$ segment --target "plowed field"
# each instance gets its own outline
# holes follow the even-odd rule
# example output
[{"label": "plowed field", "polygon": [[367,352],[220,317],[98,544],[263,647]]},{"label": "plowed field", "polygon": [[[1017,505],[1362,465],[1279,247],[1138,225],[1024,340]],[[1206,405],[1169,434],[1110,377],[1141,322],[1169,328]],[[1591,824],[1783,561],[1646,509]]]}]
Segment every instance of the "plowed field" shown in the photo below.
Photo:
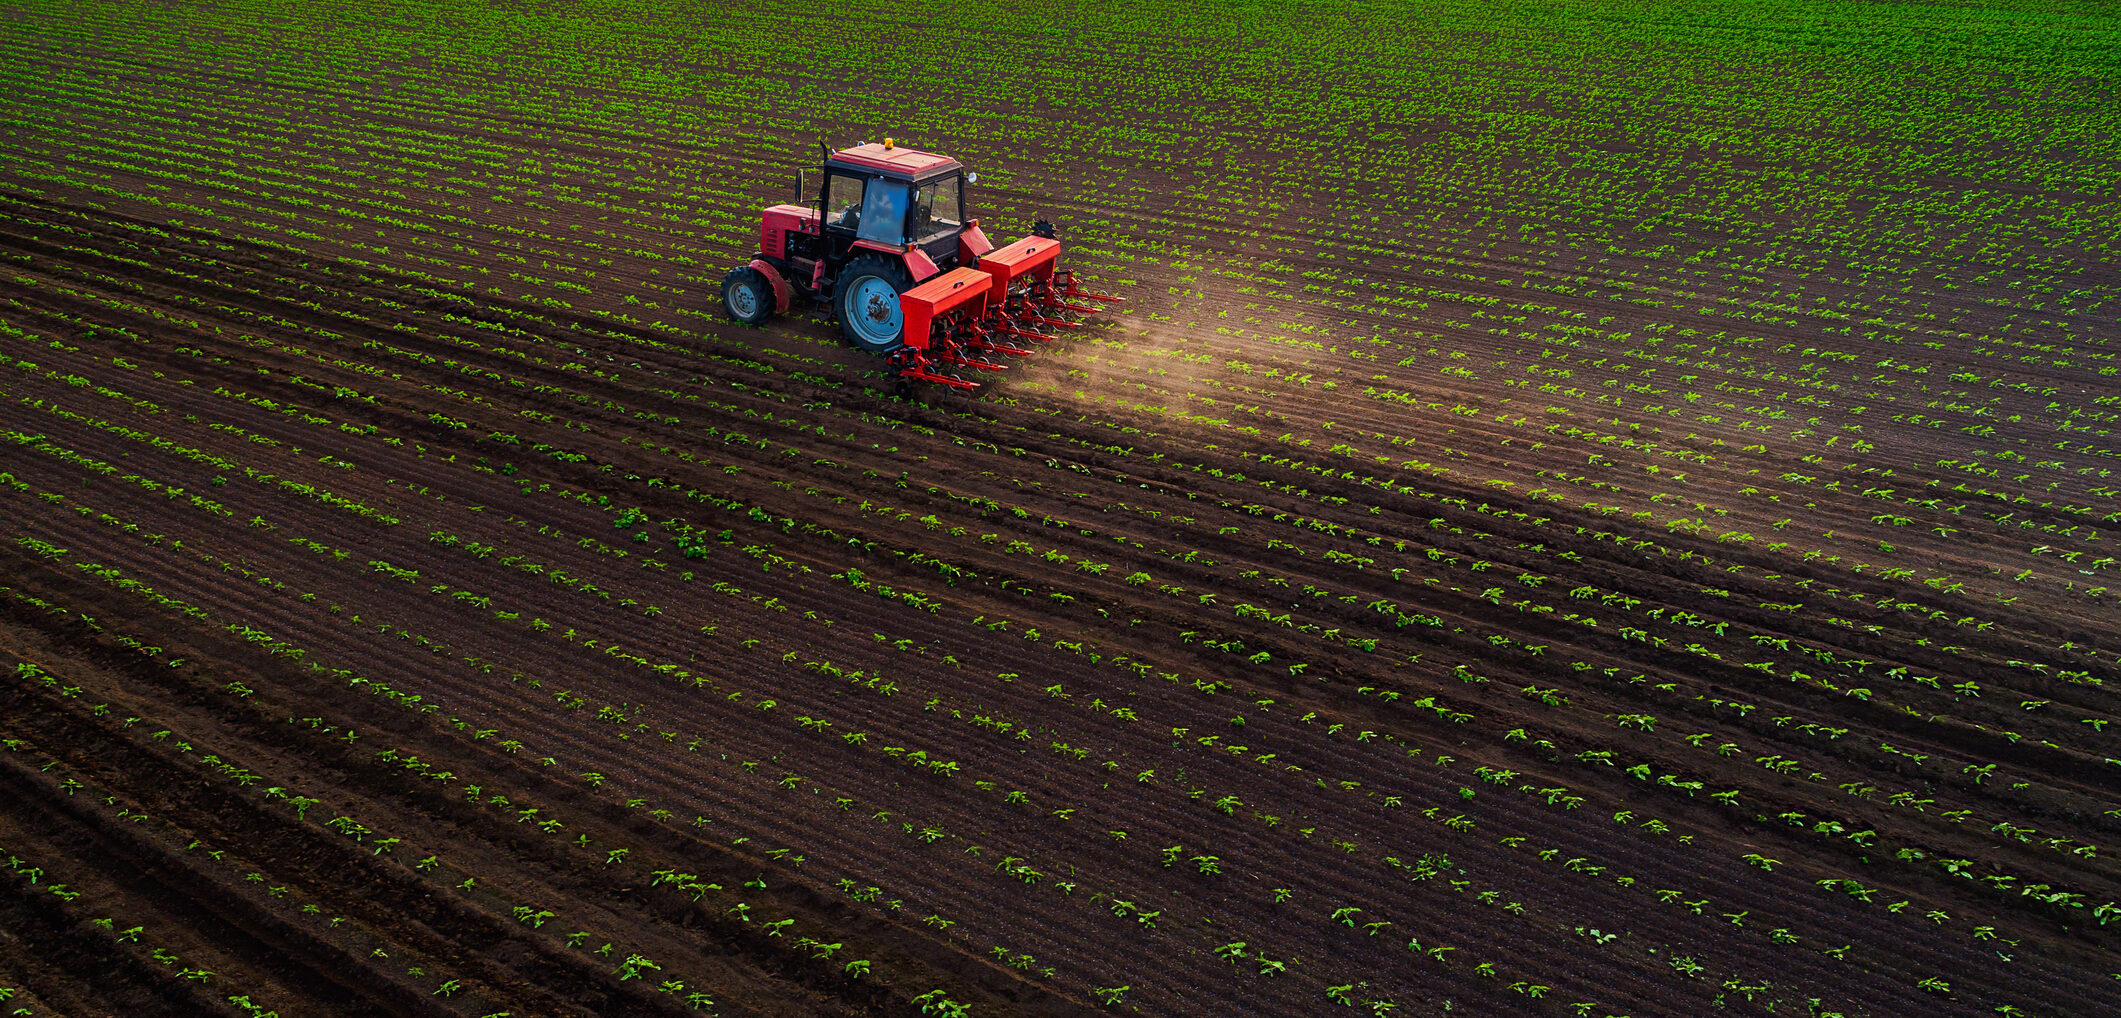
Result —
[{"label": "plowed field", "polygon": [[[2121,1012],[2117,681],[2115,363],[2113,18],[1902,5],[1810,21],[1611,4],[1405,11],[1150,5],[1100,12],[665,5],[109,5],[82,11],[14,4],[0,21],[0,514],[0,998],[24,1015],[1300,1015],[2091,1015]],[[908,399],[815,313],[745,329],[721,318],[717,285],[823,136],[839,146],[889,133],[977,168],[988,233],[1004,241],[1053,216],[1070,265],[1129,303],[973,392]]]}]

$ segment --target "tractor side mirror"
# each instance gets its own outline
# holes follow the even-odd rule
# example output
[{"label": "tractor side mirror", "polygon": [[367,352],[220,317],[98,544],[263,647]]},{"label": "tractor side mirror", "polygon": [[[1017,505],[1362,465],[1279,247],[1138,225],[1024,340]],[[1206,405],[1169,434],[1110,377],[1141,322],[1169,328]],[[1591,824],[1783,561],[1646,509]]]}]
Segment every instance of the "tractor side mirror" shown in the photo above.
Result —
[{"label": "tractor side mirror", "polygon": [[968,173],[966,178],[967,183],[976,184],[978,180],[978,177],[976,173]]}]

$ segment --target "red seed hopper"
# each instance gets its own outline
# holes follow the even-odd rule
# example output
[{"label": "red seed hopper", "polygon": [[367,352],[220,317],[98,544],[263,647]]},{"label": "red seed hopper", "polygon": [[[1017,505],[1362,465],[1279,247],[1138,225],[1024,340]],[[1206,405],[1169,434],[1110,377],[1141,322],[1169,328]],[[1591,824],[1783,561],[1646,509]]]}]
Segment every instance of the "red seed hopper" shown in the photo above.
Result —
[{"label": "red seed hopper", "polygon": [[1052,341],[1062,330],[1080,327],[1082,315],[1102,310],[1102,304],[1122,299],[1081,289],[1072,273],[1055,269],[1061,245],[1049,235],[1034,235],[978,257],[976,268],[956,268],[901,295],[905,319],[905,343],[890,355],[901,378],[971,389],[979,383],[963,377],[959,369],[999,370],[1006,365],[990,355],[1025,356],[1032,352],[1028,344]]}]

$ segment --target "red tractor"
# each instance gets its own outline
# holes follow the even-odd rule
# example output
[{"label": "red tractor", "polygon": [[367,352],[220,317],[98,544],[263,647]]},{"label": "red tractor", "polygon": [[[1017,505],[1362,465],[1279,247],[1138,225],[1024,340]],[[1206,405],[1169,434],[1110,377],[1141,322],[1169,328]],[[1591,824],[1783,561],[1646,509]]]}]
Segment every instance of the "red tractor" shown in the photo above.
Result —
[{"label": "red tractor", "polygon": [[[885,356],[903,385],[921,380],[970,390],[978,385],[958,374],[961,369],[999,370],[1005,366],[990,355],[1027,356],[1026,342],[1045,342],[1082,323],[1079,318],[1121,298],[1083,291],[1070,271],[1057,270],[1058,245],[1052,224],[1040,219],[1030,236],[997,249],[966,211],[964,185],[978,180],[951,157],[900,147],[891,138],[838,151],[824,148],[823,180],[812,204],[780,204],[763,210],[758,251],[749,263],[729,271],[723,282],[724,309],[731,319],[757,325],[775,312],[787,313],[798,297],[829,304],[846,338],[858,348]],[[798,175],[798,202],[806,188]]]}]

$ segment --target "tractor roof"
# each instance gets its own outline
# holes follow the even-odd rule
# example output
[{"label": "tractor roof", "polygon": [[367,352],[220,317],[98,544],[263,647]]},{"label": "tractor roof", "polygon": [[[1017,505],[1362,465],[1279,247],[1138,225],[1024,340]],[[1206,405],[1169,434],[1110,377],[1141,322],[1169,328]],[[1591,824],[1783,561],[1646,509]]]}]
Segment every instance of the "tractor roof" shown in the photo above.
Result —
[{"label": "tractor roof", "polygon": [[961,164],[951,157],[897,146],[887,148],[881,143],[868,143],[832,153],[828,162],[876,170],[896,176],[916,178],[961,168]]}]

